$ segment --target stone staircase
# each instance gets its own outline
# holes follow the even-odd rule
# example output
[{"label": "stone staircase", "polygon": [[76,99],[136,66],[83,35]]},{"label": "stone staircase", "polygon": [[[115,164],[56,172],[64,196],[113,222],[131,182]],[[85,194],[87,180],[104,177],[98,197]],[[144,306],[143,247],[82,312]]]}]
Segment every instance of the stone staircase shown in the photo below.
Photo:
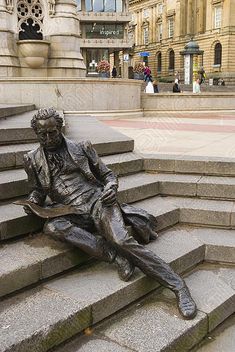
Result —
[{"label": "stone staircase", "polygon": [[[176,271],[184,275],[199,309],[197,317],[190,321],[183,320],[178,312],[174,295],[168,290],[163,290],[158,283],[147,278],[137,269],[132,279],[126,283],[119,280],[115,266],[90,260],[84,253],[68,245],[53,240],[40,233],[42,222],[34,216],[27,216],[21,207],[14,205],[12,201],[27,194],[28,188],[26,175],[22,167],[22,158],[24,153],[37,145],[32,131],[28,126],[35,107],[28,107],[14,114],[14,106],[9,112],[0,110],[0,158],[0,298],[0,352],[44,352],[48,351],[65,352],[112,351],[116,352],[143,351],[153,352],[160,351],[184,352],[189,350],[234,312],[235,302],[235,228],[235,159],[180,158],[173,156],[138,156],[133,151],[134,145],[132,140],[105,126],[94,118],[86,116],[65,115],[66,135],[73,140],[90,139],[107,165],[120,177],[119,202],[130,202],[149,211],[158,219],[159,238],[147,246],[170,264]],[[76,335],[72,341],[66,341]]]}]

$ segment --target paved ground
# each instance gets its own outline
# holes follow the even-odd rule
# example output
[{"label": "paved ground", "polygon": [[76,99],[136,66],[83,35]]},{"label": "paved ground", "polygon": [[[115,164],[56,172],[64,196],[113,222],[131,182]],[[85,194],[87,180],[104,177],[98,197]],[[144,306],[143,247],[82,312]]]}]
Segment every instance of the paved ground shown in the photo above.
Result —
[{"label": "paved ground", "polygon": [[234,136],[235,130],[235,109],[234,111],[206,112],[184,112],[174,113],[170,112],[160,113],[155,117],[123,118],[115,119],[107,118],[103,122],[132,138],[135,140],[135,150],[142,153],[152,153],[185,155],[198,156],[210,156],[231,157],[235,157],[235,140]]}]

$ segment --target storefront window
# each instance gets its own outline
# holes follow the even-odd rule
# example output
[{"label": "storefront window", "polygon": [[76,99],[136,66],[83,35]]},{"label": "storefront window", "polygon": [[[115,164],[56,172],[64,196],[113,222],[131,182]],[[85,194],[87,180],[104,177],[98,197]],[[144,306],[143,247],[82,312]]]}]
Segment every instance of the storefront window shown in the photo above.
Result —
[{"label": "storefront window", "polygon": [[89,24],[85,24],[85,31],[86,39],[123,39],[124,35],[124,30],[123,25],[119,24],[108,24],[93,23]]},{"label": "storefront window", "polygon": [[96,73],[97,71],[97,67],[98,63],[102,60],[104,60],[108,61],[109,59],[109,54],[108,49],[100,49],[96,48],[98,49],[87,49],[86,54],[87,61],[86,64],[88,73]]}]

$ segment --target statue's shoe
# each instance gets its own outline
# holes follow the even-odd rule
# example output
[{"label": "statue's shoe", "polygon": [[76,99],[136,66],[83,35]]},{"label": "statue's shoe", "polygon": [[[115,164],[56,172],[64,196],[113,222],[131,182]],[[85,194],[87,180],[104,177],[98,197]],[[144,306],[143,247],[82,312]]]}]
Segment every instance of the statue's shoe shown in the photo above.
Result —
[{"label": "statue's shoe", "polygon": [[196,316],[197,312],[197,309],[196,304],[191,296],[191,295],[187,287],[183,287],[183,288],[175,292],[177,300],[178,308],[182,316],[186,319],[192,319]]},{"label": "statue's shoe", "polygon": [[129,260],[125,258],[120,256],[121,255],[117,255],[115,259],[115,263],[117,264],[118,268],[118,274],[121,280],[126,281],[127,281],[130,279],[134,272],[135,267],[134,266]]}]

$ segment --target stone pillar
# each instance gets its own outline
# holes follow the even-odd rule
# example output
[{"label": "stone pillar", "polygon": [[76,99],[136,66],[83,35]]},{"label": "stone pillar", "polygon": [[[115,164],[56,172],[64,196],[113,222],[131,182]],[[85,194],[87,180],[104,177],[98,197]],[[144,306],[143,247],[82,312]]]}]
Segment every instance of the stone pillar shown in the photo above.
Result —
[{"label": "stone pillar", "polygon": [[50,55],[48,63],[48,76],[53,77],[84,77],[86,73],[86,68],[80,50],[80,23],[76,12],[77,6],[75,0],[57,0],[56,5],[56,11],[54,16],[45,18],[44,21],[45,25],[44,30],[45,39],[47,39],[51,42],[50,49]]},{"label": "stone pillar", "polygon": [[211,1],[207,1],[206,4],[206,12],[207,16],[206,21],[206,31],[208,31],[212,29],[213,28],[212,17],[213,16],[212,11],[212,5]]},{"label": "stone pillar", "polygon": [[188,0],[187,16],[187,34],[192,34],[193,21],[192,18],[193,17],[192,14],[193,8],[192,4],[192,0]]},{"label": "stone pillar", "polygon": [[119,51],[115,51],[114,54],[114,64],[116,67],[118,73],[119,70]]},{"label": "stone pillar", "polygon": [[162,20],[162,39],[164,39],[168,38],[168,24],[166,14],[166,6],[163,7]]},{"label": "stone pillar", "polygon": [[181,7],[180,0],[177,0],[176,4],[175,15],[174,33],[175,38],[176,37],[179,37],[181,33]]},{"label": "stone pillar", "polygon": [[17,40],[15,32],[14,24],[14,20],[17,17],[13,13],[13,2],[6,5],[6,0],[0,0],[0,77],[16,77],[20,75],[20,64],[18,56],[18,51],[16,42]]},{"label": "stone pillar", "polygon": [[199,21],[197,28],[199,33],[203,33],[204,31],[204,0],[200,0],[199,3],[199,10],[198,8],[199,13],[198,18],[198,23]]},{"label": "stone pillar", "polygon": [[[122,60],[122,78],[128,79],[128,72],[129,62],[127,61]],[[124,50],[122,53],[123,55],[128,54],[128,50]]]},{"label": "stone pillar", "polygon": [[85,12],[86,10],[85,4],[85,0],[81,0],[81,11]]},{"label": "stone pillar", "polygon": [[141,36],[142,28],[142,24],[141,17],[142,13],[143,12],[139,11],[137,13],[137,34],[138,32],[137,37],[137,45],[141,45],[142,43],[141,37],[143,36]]},{"label": "stone pillar", "polygon": [[152,42],[156,42],[157,41],[157,37],[155,36],[157,36],[156,23],[156,11],[157,9],[155,4],[153,7],[153,13],[152,28],[152,38],[153,38]]}]

